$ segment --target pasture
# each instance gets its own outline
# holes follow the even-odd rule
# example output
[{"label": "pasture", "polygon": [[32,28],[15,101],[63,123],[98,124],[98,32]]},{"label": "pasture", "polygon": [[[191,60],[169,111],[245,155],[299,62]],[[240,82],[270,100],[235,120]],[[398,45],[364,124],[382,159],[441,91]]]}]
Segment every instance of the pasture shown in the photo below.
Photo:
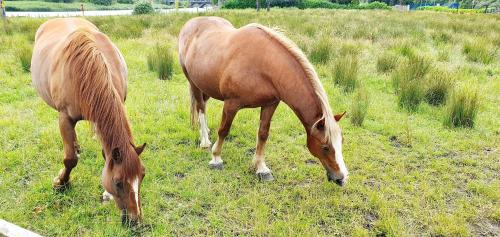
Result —
[{"label": "pasture", "polygon": [[[107,34],[123,53],[129,69],[129,86],[126,107],[136,144],[149,143],[141,158],[147,171],[141,189],[144,224],[135,228],[122,228],[119,212],[112,203],[101,203],[102,188],[100,178],[103,165],[100,144],[93,136],[88,123],[80,122],[77,131],[82,152],[78,165],[72,172],[72,184],[68,190],[61,192],[52,190],[52,180],[62,166],[63,153],[56,112],[39,98],[31,84],[30,74],[26,70],[36,29],[45,19],[14,18],[1,28],[0,42],[0,218],[47,236],[202,236],[207,235],[236,236],[500,236],[500,108],[500,15],[416,12],[340,10],[274,10],[269,11],[236,10],[207,13],[226,18],[237,27],[254,22],[280,29],[304,51],[314,65],[329,97],[334,113],[347,111],[347,118],[342,120],[344,158],[350,173],[349,182],[342,188],[327,181],[324,168],[307,150],[305,131],[299,120],[285,104],[281,103],[273,117],[266,152],[266,160],[275,178],[274,182],[260,183],[250,168],[259,120],[259,109],[245,109],[238,113],[223,149],[224,170],[211,170],[208,165],[210,153],[199,148],[199,132],[190,127],[188,84],[176,60],[176,38],[181,27],[194,14],[181,14],[87,18]],[[455,127],[448,120],[451,102],[459,100],[457,93],[473,98],[472,109],[478,111],[471,127]],[[148,70],[147,57],[158,47],[175,57],[171,80],[159,80],[156,73]],[[211,142],[215,141],[221,115],[222,103],[213,99],[208,102],[207,113]],[[443,102],[428,94],[435,81],[444,81]]]}]

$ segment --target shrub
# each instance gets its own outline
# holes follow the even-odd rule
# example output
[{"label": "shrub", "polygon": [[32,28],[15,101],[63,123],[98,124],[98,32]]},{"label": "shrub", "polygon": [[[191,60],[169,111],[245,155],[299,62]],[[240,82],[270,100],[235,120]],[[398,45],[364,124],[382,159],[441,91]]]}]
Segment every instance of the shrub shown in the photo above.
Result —
[{"label": "shrub", "polygon": [[301,9],[312,8],[321,8],[332,9],[343,8],[340,4],[332,3],[326,0],[301,0],[297,5],[297,7]]},{"label": "shrub", "polygon": [[357,9],[390,9],[392,8],[385,3],[383,2],[373,1],[375,2],[371,2],[368,4],[361,4],[357,6],[354,7]]},{"label": "shrub", "polygon": [[398,105],[403,108],[407,109],[409,111],[415,111],[418,107],[422,100],[424,96],[424,89],[422,85],[423,80],[425,76],[431,67],[431,61],[423,56],[413,55],[415,56],[411,56],[401,64],[393,74],[392,79],[393,86],[398,96]]},{"label": "shrub", "polygon": [[469,85],[465,85],[460,88],[454,91],[451,95],[448,100],[448,104],[445,115],[444,120],[445,126],[452,127],[473,127],[478,110],[479,105],[477,89],[473,86]]},{"label": "shrub", "polygon": [[397,65],[398,63],[398,56],[393,53],[389,53],[387,52],[383,54],[377,59],[377,65],[376,63],[377,71],[380,73],[384,73],[392,71]]},{"label": "shrub", "polygon": [[342,56],[334,63],[334,82],[337,84],[342,86],[346,92],[350,92],[354,90],[358,82],[358,59],[357,55],[347,54]]},{"label": "shrub", "polygon": [[107,6],[112,5],[113,1],[111,0],[90,0],[91,3],[99,5],[103,5]]},{"label": "shrub", "polygon": [[151,3],[149,2],[140,2],[136,4],[133,11],[133,15],[150,14],[154,12],[154,10]]},{"label": "shrub", "polygon": [[32,52],[32,48],[29,46],[23,46],[18,49],[16,53],[19,60],[21,64],[23,71],[28,72],[30,71],[31,63]]},{"label": "shrub", "polygon": [[332,43],[330,39],[326,37],[321,37],[313,47],[311,50],[310,54],[310,58],[313,63],[319,63],[324,64],[328,62],[330,58],[332,49]]},{"label": "shrub", "polygon": [[[254,0],[230,0],[225,2],[223,8],[230,9],[239,9],[252,8],[256,8],[256,1]],[[270,7],[290,7],[297,6],[298,4],[297,0],[271,0],[270,5]],[[261,9],[266,7],[266,1],[264,0],[259,1]]]},{"label": "shrub", "polygon": [[148,54],[147,59],[148,68],[149,70],[157,72],[158,76],[160,80],[167,80],[171,79],[173,74],[174,60],[174,56],[172,55],[171,48],[167,45],[156,45],[150,53]]},{"label": "shrub", "polygon": [[425,85],[425,98],[428,103],[435,106],[439,105],[444,103],[448,94],[448,93],[452,86],[453,80],[452,82],[451,76],[449,72],[443,71],[434,70],[428,74],[426,78]]},{"label": "shrub", "polygon": [[118,3],[127,4],[132,4],[135,2],[132,0],[117,0]]},{"label": "shrub", "polygon": [[353,125],[357,126],[361,126],[365,118],[368,111],[369,104],[369,100],[367,92],[363,89],[359,87],[356,92],[351,104],[350,113],[350,120]]},{"label": "shrub", "polygon": [[469,41],[465,43],[464,42],[463,51],[469,61],[478,62],[480,62],[484,64],[488,64],[492,62],[493,61],[495,56],[495,52],[494,47],[489,44],[484,40],[480,39],[482,40]]}]

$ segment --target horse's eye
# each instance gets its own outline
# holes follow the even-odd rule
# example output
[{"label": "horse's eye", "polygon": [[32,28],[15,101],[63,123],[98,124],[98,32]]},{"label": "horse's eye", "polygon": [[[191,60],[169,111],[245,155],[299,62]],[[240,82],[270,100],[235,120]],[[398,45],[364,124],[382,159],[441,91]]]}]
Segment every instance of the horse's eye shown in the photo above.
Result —
[{"label": "horse's eye", "polygon": [[119,181],[120,182],[116,182],[115,185],[118,190],[123,190],[123,182]]},{"label": "horse's eye", "polygon": [[322,146],[322,150],[325,152],[328,152],[329,151],[329,147],[327,146]]}]

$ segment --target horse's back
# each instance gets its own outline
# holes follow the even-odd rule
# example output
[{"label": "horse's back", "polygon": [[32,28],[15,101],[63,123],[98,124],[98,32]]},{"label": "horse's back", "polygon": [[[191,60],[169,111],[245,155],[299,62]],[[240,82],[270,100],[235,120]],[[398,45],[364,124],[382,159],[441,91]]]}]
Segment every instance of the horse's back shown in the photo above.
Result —
[{"label": "horse's back", "polygon": [[236,29],[225,24],[226,20],[218,20],[222,18],[202,18],[187,23],[181,32],[179,47],[179,55],[181,63],[187,73],[188,80],[209,96],[221,100],[238,97],[245,106],[252,107],[270,103],[276,99],[276,92],[268,74],[278,62],[272,62],[286,57],[286,50],[264,32],[256,27],[249,25]]},{"label": "horse's back", "polygon": [[125,61],[119,51],[104,34],[99,31],[97,27],[87,20],[76,18],[60,18],[47,21],[41,25],[37,31],[35,38],[35,44],[33,52],[31,71],[33,84],[44,101],[52,107],[59,110],[60,101],[55,100],[67,100],[67,98],[60,98],[62,94],[67,95],[76,95],[76,91],[72,91],[74,87],[73,83],[76,78],[69,78],[60,70],[62,65],[67,62],[61,62],[62,55],[65,47],[69,42],[70,36],[77,31],[84,31],[93,36],[98,50],[102,52],[109,64],[110,70],[114,71],[113,75],[120,75],[113,79],[113,83],[123,100],[126,95],[126,80],[127,74]]}]

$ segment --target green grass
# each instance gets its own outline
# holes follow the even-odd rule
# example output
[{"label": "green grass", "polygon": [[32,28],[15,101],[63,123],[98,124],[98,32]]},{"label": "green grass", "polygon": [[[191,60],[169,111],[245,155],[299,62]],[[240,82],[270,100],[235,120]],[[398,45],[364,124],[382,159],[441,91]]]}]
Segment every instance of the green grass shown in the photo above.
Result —
[{"label": "green grass", "polygon": [[479,103],[478,92],[474,85],[465,84],[460,87],[453,92],[450,97],[450,101],[445,113],[444,122],[445,125],[451,127],[474,127],[476,118],[478,111],[479,107]]},{"label": "green grass", "polygon": [[423,84],[425,77],[431,68],[432,62],[425,56],[411,54],[406,61],[402,62],[392,76],[392,83],[398,97],[398,103],[400,107],[412,112],[416,111],[422,100],[424,99],[425,93]]},{"label": "green grass", "polygon": [[[176,61],[171,80],[157,80],[158,76],[147,68],[147,54],[158,42],[175,45],[181,25],[197,14],[180,14],[89,18],[106,32],[124,55],[129,71],[127,114],[137,143],[149,143],[142,157],[146,169],[146,175],[141,190],[145,229],[129,229],[121,227],[119,212],[113,203],[100,203],[100,196],[103,190],[100,183],[103,162],[99,142],[93,139],[89,124],[78,123],[77,132],[82,151],[78,166],[73,171],[71,188],[63,193],[53,191],[50,183],[62,166],[63,154],[56,113],[39,98],[31,85],[30,75],[24,71],[16,54],[18,45],[32,44],[35,30],[45,19],[9,18],[9,34],[0,34],[0,218],[48,236],[234,236],[497,236],[500,219],[500,178],[499,145],[500,63],[497,56],[488,64],[470,62],[463,53],[463,46],[471,37],[480,36],[490,43],[498,42],[499,16],[486,14],[451,14],[422,11],[403,13],[395,11],[311,10],[290,10],[272,9],[270,13],[247,10],[209,13],[225,17],[238,27],[253,22],[279,27],[308,53],[319,37],[325,35],[331,36],[331,58],[325,63],[314,63],[335,112],[349,111],[357,93],[346,93],[332,82],[334,60],[344,43],[360,45],[358,78],[369,95],[370,104],[362,126],[358,127],[343,119],[340,124],[343,130],[343,154],[350,173],[350,181],[342,189],[326,181],[324,168],[306,149],[306,134],[300,121],[285,104],[281,103],[274,116],[266,149],[267,162],[277,180],[261,184],[249,169],[255,146],[255,138],[259,120],[259,109],[246,109],[237,114],[222,154],[226,163],[224,170],[217,171],[208,169],[209,152],[198,148],[199,131],[190,128],[188,83]],[[452,71],[458,84],[472,84],[481,96],[473,128],[451,128],[442,124],[448,105],[435,107],[423,103],[412,115],[398,108],[398,99],[391,86],[391,74],[379,74],[376,67],[378,55],[394,51],[398,42],[409,42],[415,53],[433,57],[440,48],[427,33],[452,30],[454,40],[449,45],[449,60],[435,62],[435,67]],[[215,141],[221,115],[222,103],[211,99],[206,109],[211,141]],[[130,38],[125,28],[131,23],[141,31]],[[356,33],[360,29],[367,30],[370,34]]]},{"label": "green grass", "polygon": [[149,70],[157,72],[159,79],[163,80],[167,80],[172,79],[174,67],[174,57],[170,46],[168,45],[156,45],[148,55],[147,58],[147,65]]},{"label": "green grass", "polygon": [[425,99],[429,104],[437,106],[443,104],[445,102],[450,90],[452,89],[453,83],[452,75],[448,71],[435,70],[429,73],[425,79]]},{"label": "green grass", "polygon": [[[81,11],[81,6],[83,3],[84,10],[88,11],[93,10],[131,10],[134,8],[134,4],[113,3],[113,4],[108,6],[95,4],[89,2],[81,3],[83,2],[63,3],[54,2],[34,1],[8,1],[6,5],[7,7],[7,11],[33,11],[37,12],[39,11],[43,12],[74,11]],[[167,8],[167,6],[162,4],[152,4],[155,9],[163,8]]]},{"label": "green grass", "polygon": [[349,115],[351,123],[356,126],[361,126],[363,123],[366,116],[368,112],[369,102],[369,97],[365,89],[363,88],[359,88],[355,93],[355,95],[352,100],[350,110],[349,108],[350,113]]}]

